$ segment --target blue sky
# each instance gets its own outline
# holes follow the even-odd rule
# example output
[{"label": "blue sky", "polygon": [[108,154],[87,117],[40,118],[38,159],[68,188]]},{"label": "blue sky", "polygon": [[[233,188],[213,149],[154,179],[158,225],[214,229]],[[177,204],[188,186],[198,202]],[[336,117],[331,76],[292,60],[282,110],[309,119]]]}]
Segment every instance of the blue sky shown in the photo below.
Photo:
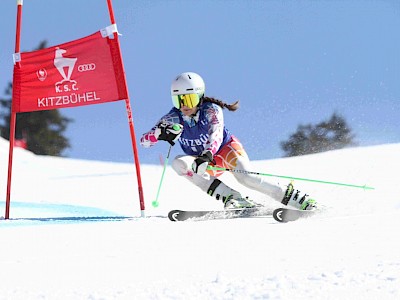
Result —
[{"label": "blue sky", "polygon": [[[345,117],[361,146],[387,143],[400,142],[400,5],[398,1],[182,1],[128,1],[114,0],[113,5],[120,38],[137,139],[172,107],[169,91],[171,81],[181,72],[190,71],[199,73],[206,81],[206,94],[228,102],[240,100],[241,108],[236,112],[225,112],[225,124],[243,143],[251,159],[258,160],[282,157],[280,142],[288,139],[299,124],[318,123],[329,118],[335,111]],[[31,51],[44,39],[50,46],[81,38],[110,24],[106,0],[65,1],[39,0],[25,0],[23,10],[21,51]],[[124,102],[118,102],[61,110],[62,114],[73,119],[66,133],[73,147],[64,154],[73,158],[126,162],[132,161],[132,150]],[[4,89],[12,77],[12,55],[15,43],[15,31],[16,1],[1,1],[1,16],[2,35],[0,59],[0,89]],[[159,154],[166,155],[168,148],[167,143],[160,143],[151,149],[138,148],[141,163],[159,164]],[[171,156],[182,153],[178,145],[173,150]]]}]

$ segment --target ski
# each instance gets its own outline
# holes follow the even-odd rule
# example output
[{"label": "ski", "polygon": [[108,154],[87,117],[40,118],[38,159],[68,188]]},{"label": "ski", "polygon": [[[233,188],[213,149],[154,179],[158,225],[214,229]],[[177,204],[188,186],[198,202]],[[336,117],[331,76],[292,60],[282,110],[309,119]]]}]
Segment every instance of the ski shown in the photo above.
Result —
[{"label": "ski", "polygon": [[256,207],[252,208],[233,209],[219,210],[197,211],[172,210],[168,214],[168,218],[172,221],[184,221],[188,220],[199,221],[211,220],[224,219],[243,218],[271,216],[273,211],[271,209],[263,207]]},{"label": "ski", "polygon": [[299,220],[297,219],[307,218],[313,216],[318,211],[314,210],[301,210],[286,208],[278,208],[273,211],[273,217],[276,221],[284,223]]}]

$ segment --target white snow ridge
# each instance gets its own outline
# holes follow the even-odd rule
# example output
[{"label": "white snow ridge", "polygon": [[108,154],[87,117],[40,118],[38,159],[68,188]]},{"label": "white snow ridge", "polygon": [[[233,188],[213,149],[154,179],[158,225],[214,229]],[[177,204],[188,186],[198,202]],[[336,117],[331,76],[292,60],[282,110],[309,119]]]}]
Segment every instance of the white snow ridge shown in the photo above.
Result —
[{"label": "white snow ridge", "polygon": [[[400,163],[400,143],[377,146],[347,149],[300,157],[252,162],[253,171],[371,186],[376,190],[369,190],[309,182],[295,181],[295,186],[313,196],[324,208],[324,213],[311,218],[285,224],[276,222],[270,217],[245,218],[228,220],[172,222],[165,217],[170,209],[222,209],[222,205],[179,177],[168,167],[161,190],[158,208],[152,208],[163,166],[141,165],[146,205],[146,218],[140,218],[140,213],[134,165],[38,156],[20,149],[15,149],[11,201],[10,220],[0,220],[0,299],[251,299],[400,299],[400,198],[398,190]],[[8,142],[0,138],[0,210],[5,207],[8,153]],[[234,182],[230,173],[222,177],[249,197],[272,207],[280,205],[262,195],[242,188]]]}]

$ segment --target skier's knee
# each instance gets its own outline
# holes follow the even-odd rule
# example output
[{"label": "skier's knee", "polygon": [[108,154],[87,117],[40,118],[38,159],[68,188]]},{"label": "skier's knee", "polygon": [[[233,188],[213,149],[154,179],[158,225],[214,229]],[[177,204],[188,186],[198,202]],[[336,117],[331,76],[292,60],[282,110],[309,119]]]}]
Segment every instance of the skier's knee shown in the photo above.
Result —
[{"label": "skier's knee", "polygon": [[189,164],[187,156],[178,156],[172,161],[171,165],[174,171],[180,176],[186,175],[190,170],[191,172],[191,163]]}]

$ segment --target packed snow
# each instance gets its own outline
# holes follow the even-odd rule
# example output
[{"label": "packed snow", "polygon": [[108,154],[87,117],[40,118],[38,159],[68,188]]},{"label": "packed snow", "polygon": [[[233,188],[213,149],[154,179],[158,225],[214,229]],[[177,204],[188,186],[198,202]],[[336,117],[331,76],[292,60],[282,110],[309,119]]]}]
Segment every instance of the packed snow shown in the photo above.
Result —
[{"label": "packed snow", "polygon": [[[0,220],[1,253],[0,262],[0,299],[256,299],[400,299],[400,197],[398,191],[400,163],[400,143],[377,146],[346,149],[305,156],[253,162],[254,171],[258,172],[371,186],[374,190],[315,183],[296,180],[294,185],[318,200],[324,212],[311,218],[284,224],[275,222],[272,217],[206,221],[170,222],[166,216],[170,209],[222,209],[222,204],[208,196],[175,174],[169,165],[166,171],[159,198],[160,206],[154,209],[150,203],[155,199],[163,165],[141,165],[147,216],[141,219],[134,164],[88,161],[35,155],[19,148],[14,149],[14,157],[10,220]],[[0,206],[5,207],[8,155],[8,142],[0,138]],[[256,192],[245,189],[236,183],[231,174],[224,174],[222,178],[257,201],[271,207],[279,207],[278,203]]]}]

